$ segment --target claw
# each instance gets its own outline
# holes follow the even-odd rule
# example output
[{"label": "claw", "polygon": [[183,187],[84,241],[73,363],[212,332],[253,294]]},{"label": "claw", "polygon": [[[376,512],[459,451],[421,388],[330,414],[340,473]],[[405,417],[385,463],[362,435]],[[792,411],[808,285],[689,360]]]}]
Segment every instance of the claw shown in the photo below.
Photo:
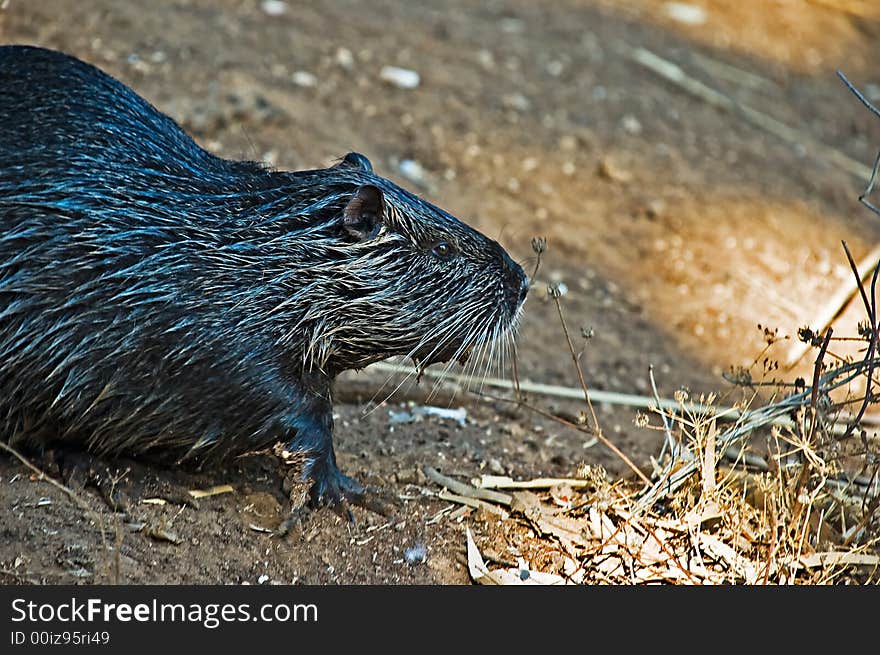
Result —
[{"label": "claw", "polygon": [[276,536],[285,536],[305,522],[312,511],[323,507],[330,509],[341,518],[350,524],[355,524],[355,518],[351,508],[357,506],[384,516],[389,513],[389,506],[366,490],[358,481],[341,473],[333,463],[326,462],[321,465],[313,465],[307,473],[301,473],[295,481],[285,480],[291,502],[291,511],[289,517],[282,522],[276,530]]}]

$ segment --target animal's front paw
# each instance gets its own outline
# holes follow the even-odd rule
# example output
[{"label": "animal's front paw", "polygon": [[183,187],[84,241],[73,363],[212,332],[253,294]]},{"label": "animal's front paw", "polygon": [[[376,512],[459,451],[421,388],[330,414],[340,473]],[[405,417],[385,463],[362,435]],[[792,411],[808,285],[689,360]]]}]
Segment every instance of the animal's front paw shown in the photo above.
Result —
[{"label": "animal's front paw", "polygon": [[382,515],[389,514],[389,504],[376,497],[365,489],[358,481],[342,473],[332,461],[317,461],[312,462],[301,471],[289,476],[285,481],[285,488],[291,500],[291,511],[289,517],[281,524],[276,532],[280,537],[288,533],[295,527],[303,523],[312,511],[322,508],[329,508],[349,522],[354,523],[351,505],[356,505]]},{"label": "animal's front paw", "polygon": [[309,505],[313,508],[328,507],[335,510],[348,520],[354,521],[347,503],[359,505],[366,495],[364,487],[357,481],[341,472],[336,465],[330,462],[326,462],[312,467],[307,475],[312,484],[309,490]]}]

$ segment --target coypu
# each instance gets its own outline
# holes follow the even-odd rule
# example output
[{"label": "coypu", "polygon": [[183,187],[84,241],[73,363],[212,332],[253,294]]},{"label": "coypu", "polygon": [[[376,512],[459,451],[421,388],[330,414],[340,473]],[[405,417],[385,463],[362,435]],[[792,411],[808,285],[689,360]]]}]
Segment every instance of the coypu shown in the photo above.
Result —
[{"label": "coypu", "polygon": [[309,506],[339,506],[362,497],[364,487],[338,470],[332,443],[331,383],[336,375],[396,355],[409,356],[421,365],[457,360],[514,330],[529,286],[527,277],[500,245],[443,211],[374,173],[368,158],[352,152],[330,168],[289,172],[271,170],[256,162],[225,160],[202,149],[172,120],[120,82],[91,65],[63,53],[30,46],[0,46],[0,434],[10,441],[75,444],[96,455],[170,455],[173,461],[206,461],[283,442],[290,451],[304,454],[303,483],[309,485]]}]

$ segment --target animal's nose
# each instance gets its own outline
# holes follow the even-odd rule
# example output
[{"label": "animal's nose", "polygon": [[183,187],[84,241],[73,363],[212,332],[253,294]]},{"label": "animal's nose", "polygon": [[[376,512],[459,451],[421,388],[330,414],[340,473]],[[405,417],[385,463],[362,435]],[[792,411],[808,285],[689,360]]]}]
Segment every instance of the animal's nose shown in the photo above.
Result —
[{"label": "animal's nose", "polygon": [[528,293],[530,286],[530,282],[528,276],[523,276],[519,297],[519,302],[520,304],[524,302]]},{"label": "animal's nose", "polygon": [[503,266],[503,273],[506,284],[508,298],[512,298],[515,294],[519,305],[525,300],[530,285],[528,277],[522,267],[510,258],[510,257],[502,248],[501,251]]}]

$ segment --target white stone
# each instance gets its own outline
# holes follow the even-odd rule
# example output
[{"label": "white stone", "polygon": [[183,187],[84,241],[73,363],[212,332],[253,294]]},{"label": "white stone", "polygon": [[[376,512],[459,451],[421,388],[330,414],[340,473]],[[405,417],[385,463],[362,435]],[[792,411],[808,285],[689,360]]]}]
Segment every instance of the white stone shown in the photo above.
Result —
[{"label": "white stone", "polygon": [[707,12],[702,8],[698,6],[686,3],[674,2],[669,2],[664,5],[664,11],[668,17],[678,22],[688,25],[696,26],[705,24],[708,17]]},{"label": "white stone", "polygon": [[280,16],[287,12],[287,4],[281,0],[264,0],[261,4],[262,11],[268,15],[273,16]]},{"label": "white stone", "polygon": [[292,80],[295,85],[302,87],[315,87],[317,84],[317,77],[312,73],[305,71],[297,71],[292,74]]},{"label": "white stone", "polygon": [[353,69],[355,61],[352,52],[346,48],[340,47],[336,52],[335,58],[337,63],[345,69]]},{"label": "white stone", "polygon": [[380,75],[381,79],[401,89],[414,89],[418,87],[420,83],[420,76],[416,71],[392,66],[386,66],[381,69]]},{"label": "white stone", "polygon": [[423,184],[426,179],[426,174],[424,168],[417,161],[406,159],[399,164],[400,173],[407,179],[416,183]]}]

